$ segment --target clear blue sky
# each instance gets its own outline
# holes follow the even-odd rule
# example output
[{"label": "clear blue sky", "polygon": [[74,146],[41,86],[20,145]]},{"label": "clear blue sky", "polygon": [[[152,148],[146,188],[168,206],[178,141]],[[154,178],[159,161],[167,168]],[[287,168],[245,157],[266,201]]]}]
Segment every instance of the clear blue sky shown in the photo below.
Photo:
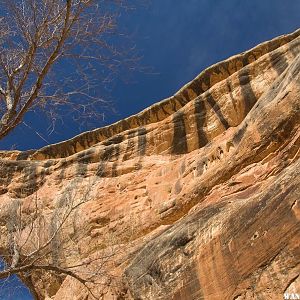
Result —
[{"label": "clear blue sky", "polygon": [[[128,32],[134,33],[132,38],[143,57],[141,64],[152,68],[156,74],[138,73],[133,74],[131,84],[125,84],[120,80],[116,80],[112,94],[118,114],[107,115],[106,123],[95,124],[94,128],[105,125],[135,113],[152,104],[172,94],[206,68],[212,64],[250,48],[259,43],[285,33],[291,32],[300,27],[300,0],[250,0],[246,1],[234,0],[153,0],[147,9],[139,8],[128,16],[122,16],[122,22]],[[13,145],[22,150],[42,147],[47,144],[31,130],[21,125],[8,137],[0,143],[0,149],[8,149]],[[74,124],[66,123],[54,134],[45,138],[51,143],[67,139],[79,133],[79,128]],[[33,126],[44,128],[44,119],[28,116],[25,121]],[[15,294],[15,298],[6,298],[0,291],[0,299],[7,300],[27,299],[25,295],[21,298]],[[93,128],[84,128],[85,131]]]},{"label": "clear blue sky", "polygon": [[2,281],[0,281],[0,299],[3,300],[29,300],[33,299],[29,291],[21,282],[16,276],[11,276],[8,280]]},{"label": "clear blue sky", "polygon": [[[122,28],[126,27],[126,31],[132,33],[132,39],[135,43],[137,48],[142,55],[141,65],[152,68],[155,74],[139,72],[132,74],[131,79],[132,83],[126,84],[120,80],[116,80],[111,95],[115,103],[116,114],[111,113],[106,116],[105,123],[96,123],[91,127],[79,128],[73,123],[68,122],[58,127],[57,131],[50,136],[45,135],[48,142],[53,143],[70,138],[80,132],[105,125],[135,113],[152,104],[174,93],[184,84],[191,80],[205,68],[214,63],[254,46],[259,43],[279,35],[293,31],[300,26],[300,0],[251,0],[247,1],[235,0],[154,0],[150,1],[148,9],[139,8],[128,16],[122,16]],[[47,144],[31,130],[22,125],[4,140],[0,141],[0,149],[8,149],[13,146],[21,150],[33,148],[38,148]],[[26,116],[26,122],[44,134],[45,122],[44,117]]]}]

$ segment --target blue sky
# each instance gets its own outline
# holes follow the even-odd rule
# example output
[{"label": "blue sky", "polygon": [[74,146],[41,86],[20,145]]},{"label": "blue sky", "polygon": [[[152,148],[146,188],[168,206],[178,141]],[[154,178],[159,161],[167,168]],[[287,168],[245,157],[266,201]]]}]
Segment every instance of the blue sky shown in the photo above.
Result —
[{"label": "blue sky", "polygon": [[[142,56],[141,65],[152,68],[152,75],[148,72],[137,72],[131,75],[131,84],[126,84],[121,80],[116,80],[111,95],[115,104],[116,114],[108,114],[104,123],[99,122],[88,128],[80,129],[75,124],[66,122],[51,136],[45,136],[49,143],[53,143],[70,138],[82,131],[102,126],[113,122],[135,113],[156,102],[174,93],[181,87],[210,65],[254,46],[259,43],[285,33],[291,32],[300,27],[300,0],[245,0],[152,0],[149,4],[147,9],[142,7],[127,15],[121,16],[122,26],[127,32],[132,33],[132,39]],[[47,144],[35,134],[33,130],[20,126],[6,138],[0,142],[0,149],[9,149],[13,146],[22,150],[41,147]],[[19,289],[11,297],[5,296],[6,292],[0,287],[0,299],[5,300],[30,299],[26,290]],[[41,128],[42,134],[46,124],[43,118],[29,115],[26,118],[26,122],[36,128]],[[20,285],[15,283],[11,286]]]},{"label": "blue sky", "polygon": [[[53,143],[70,138],[83,131],[103,126],[135,113],[156,102],[174,93],[183,85],[192,79],[204,69],[210,65],[242,51],[249,49],[259,43],[279,35],[293,31],[300,26],[299,14],[300,10],[300,0],[251,0],[247,1],[233,0],[151,0],[147,8],[139,7],[128,15],[123,15],[121,19],[121,27],[131,34],[137,49],[143,57],[139,63],[143,66],[152,68],[152,72],[136,72],[131,75],[131,83],[127,84],[117,78],[115,82],[111,94],[117,113],[107,113],[104,123],[99,121],[87,127],[81,128],[75,124],[68,121],[58,126],[56,132],[49,136],[45,132],[45,121],[43,116],[27,115],[26,122],[45,136],[48,143]],[[9,149],[13,147],[22,150],[41,147],[47,144],[34,131],[21,125],[12,134],[0,142],[0,149]]]},{"label": "blue sky", "polygon": [[8,280],[2,281],[0,281],[0,299],[3,300],[29,300],[33,299],[29,291],[21,282],[16,276],[11,276]]}]

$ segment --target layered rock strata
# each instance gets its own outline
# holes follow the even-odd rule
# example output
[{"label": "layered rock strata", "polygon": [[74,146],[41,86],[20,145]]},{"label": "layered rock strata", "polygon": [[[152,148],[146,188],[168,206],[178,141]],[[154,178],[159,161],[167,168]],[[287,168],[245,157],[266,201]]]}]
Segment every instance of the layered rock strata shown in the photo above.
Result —
[{"label": "layered rock strata", "polygon": [[[106,127],[84,133],[70,140],[37,150],[21,152],[1,152],[0,205],[0,223],[1,229],[0,250],[5,253],[8,217],[13,215],[17,203],[26,216],[33,215],[37,198],[40,213],[44,215],[48,227],[56,223],[58,211],[66,205],[66,196],[73,193],[74,197],[87,197],[72,217],[71,228],[59,236],[56,245],[71,236],[75,241],[67,253],[60,253],[59,248],[53,249],[53,258],[66,265],[97,255],[109,244],[102,241],[113,238],[113,246],[123,249],[110,267],[118,280],[118,285],[111,285],[104,299],[188,299],[282,299],[284,293],[300,293],[300,174],[300,129],[300,30],[291,34],[279,37],[210,67],[173,96],[154,105],[138,114]],[[56,279],[32,274],[25,280],[39,299],[94,299],[80,284],[70,277]],[[84,232],[76,241],[76,231]]]}]

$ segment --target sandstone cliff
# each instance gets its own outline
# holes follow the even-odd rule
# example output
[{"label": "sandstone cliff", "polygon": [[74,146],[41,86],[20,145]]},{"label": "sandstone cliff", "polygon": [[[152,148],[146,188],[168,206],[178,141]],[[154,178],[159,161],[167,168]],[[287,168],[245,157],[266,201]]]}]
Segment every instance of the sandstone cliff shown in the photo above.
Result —
[{"label": "sandstone cliff", "polygon": [[[68,230],[57,237],[53,258],[66,265],[103,253],[106,247],[122,249],[110,262],[110,272],[117,278],[109,286],[103,299],[177,299],[183,300],[214,299],[282,299],[285,292],[300,292],[300,149],[300,29],[292,34],[279,37],[210,67],[174,95],[133,116],[109,126],[79,135],[70,140],[33,151],[1,152],[0,205],[0,253],[7,253],[8,218],[16,213],[16,202],[27,219],[33,214],[37,199],[40,214],[45,215],[45,230],[57,222],[58,211],[64,207],[66,196],[71,194],[88,198],[74,213]],[[23,279],[40,299],[93,299],[86,289],[71,277],[60,277],[34,272]],[[61,251],[58,245],[66,239],[72,239],[67,252]],[[77,230],[83,233],[80,238],[76,238]]]}]

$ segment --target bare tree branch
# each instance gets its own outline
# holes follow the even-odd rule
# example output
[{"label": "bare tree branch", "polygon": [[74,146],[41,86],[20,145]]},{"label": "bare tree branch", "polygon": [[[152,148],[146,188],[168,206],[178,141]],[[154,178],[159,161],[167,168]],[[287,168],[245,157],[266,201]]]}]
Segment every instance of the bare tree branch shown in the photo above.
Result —
[{"label": "bare tree branch", "polygon": [[22,122],[26,113],[32,110],[44,111],[53,121],[57,120],[55,111],[60,107],[70,106],[73,116],[84,116],[93,118],[98,114],[105,103],[100,91],[100,83],[107,83],[111,77],[115,76],[119,69],[130,61],[131,69],[135,67],[135,58],[124,59],[124,51],[119,51],[114,45],[115,36],[118,36],[117,27],[117,20],[119,16],[119,11],[128,5],[129,0],[46,0],[42,1],[32,0],[1,0],[0,5],[0,24],[1,28],[0,39],[0,139],[3,138]]},{"label": "bare tree branch", "polygon": [[44,229],[50,226],[42,221],[44,217],[39,204],[40,199],[36,192],[33,196],[33,211],[29,215],[24,213],[21,202],[16,202],[12,206],[10,216],[7,220],[8,238],[8,243],[11,249],[9,253],[0,253],[6,264],[0,270],[0,280],[5,279],[14,274],[23,277],[27,277],[34,272],[41,271],[45,273],[52,273],[61,276],[69,276],[82,284],[93,298],[99,299],[99,287],[96,295],[93,289],[94,286],[100,286],[101,293],[105,293],[108,286],[112,284],[113,279],[113,275],[108,273],[107,267],[119,251],[116,246],[108,247],[106,251],[100,255],[84,259],[80,259],[71,263],[62,262],[58,264],[52,259],[54,242],[57,237],[63,233],[64,239],[59,241],[64,256],[65,254],[72,255],[72,247],[86,234],[77,230],[75,241],[69,235],[70,222],[71,218],[76,212],[78,208],[86,203],[90,200],[90,192],[94,182],[90,182],[83,192],[79,194],[76,190],[66,188],[65,194],[63,202],[64,206],[59,209],[59,215],[58,222],[52,233]]}]

